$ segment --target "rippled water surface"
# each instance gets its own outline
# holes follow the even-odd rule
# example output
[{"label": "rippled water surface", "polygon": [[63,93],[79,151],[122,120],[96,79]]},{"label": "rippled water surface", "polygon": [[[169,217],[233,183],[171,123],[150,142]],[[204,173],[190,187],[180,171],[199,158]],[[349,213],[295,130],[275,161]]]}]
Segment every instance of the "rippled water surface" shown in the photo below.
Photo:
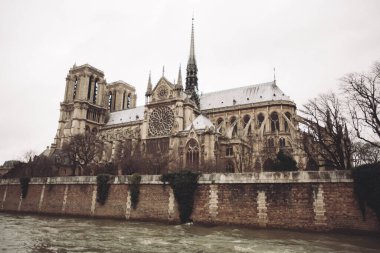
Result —
[{"label": "rippled water surface", "polygon": [[5,252],[219,252],[312,252],[380,252],[380,239],[366,236],[351,236],[335,234],[320,234],[258,229],[251,229],[232,227],[206,227],[186,225],[169,225],[154,223],[132,222],[109,220],[103,220],[25,216],[21,216],[5,214],[0,214],[0,251]]}]

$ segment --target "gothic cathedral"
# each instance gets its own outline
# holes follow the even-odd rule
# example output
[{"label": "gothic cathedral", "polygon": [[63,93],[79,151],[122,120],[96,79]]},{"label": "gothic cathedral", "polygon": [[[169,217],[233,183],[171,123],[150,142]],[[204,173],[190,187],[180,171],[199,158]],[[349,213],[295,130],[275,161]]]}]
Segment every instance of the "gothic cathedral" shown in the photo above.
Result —
[{"label": "gothic cathedral", "polygon": [[99,162],[109,162],[114,160],[118,147],[128,140],[140,154],[157,154],[168,159],[167,169],[171,171],[183,168],[190,168],[201,171],[211,167],[217,172],[259,172],[269,170],[279,150],[285,151],[297,161],[299,170],[305,168],[306,156],[302,149],[302,136],[298,128],[298,117],[296,113],[296,104],[277,86],[276,81],[202,94],[198,92],[197,66],[194,43],[194,27],[192,24],[190,51],[186,69],[186,77],[183,83],[180,67],[176,84],[171,82],[163,75],[154,86],[149,75],[144,106],[136,106],[136,92],[135,87],[123,81],[107,83],[103,71],[86,64],[72,67],[67,75],[64,100],[61,104],[58,128],[52,150],[60,150],[63,144],[76,134],[91,132],[95,134],[101,139],[104,146],[102,154],[97,158]]}]

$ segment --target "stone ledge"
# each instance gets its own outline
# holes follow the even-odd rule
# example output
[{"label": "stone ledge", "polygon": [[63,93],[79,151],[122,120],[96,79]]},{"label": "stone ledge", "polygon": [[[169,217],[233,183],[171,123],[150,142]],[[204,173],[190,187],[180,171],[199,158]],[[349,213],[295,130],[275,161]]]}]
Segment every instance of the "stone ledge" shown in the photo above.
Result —
[{"label": "stone ledge", "polygon": [[[273,172],[251,173],[222,173],[202,174],[199,180],[199,184],[243,184],[266,183],[321,183],[325,182],[336,183],[349,183],[353,182],[352,176],[350,171],[325,171],[321,172],[302,171],[298,172]],[[71,184],[96,184],[96,176],[75,176],[73,177],[55,177],[35,178],[31,178],[30,184],[64,184],[62,185]],[[141,184],[163,184],[160,180],[160,175],[142,175],[141,180]],[[112,184],[129,184],[128,180],[128,176],[115,176],[114,180]],[[10,179],[0,179],[0,185],[4,185],[19,184],[19,178],[14,178]]]}]

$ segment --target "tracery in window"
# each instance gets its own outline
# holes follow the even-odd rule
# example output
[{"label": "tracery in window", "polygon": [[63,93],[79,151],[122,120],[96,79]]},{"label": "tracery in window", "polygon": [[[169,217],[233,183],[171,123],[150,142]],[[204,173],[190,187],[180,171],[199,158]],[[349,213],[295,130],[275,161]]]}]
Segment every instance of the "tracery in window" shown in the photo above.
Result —
[{"label": "tracery in window", "polygon": [[263,123],[265,118],[263,114],[261,112],[257,117],[257,123],[260,128]]},{"label": "tracery in window", "polygon": [[271,115],[271,132],[274,132],[279,131],[279,118],[277,112],[272,112]]},{"label": "tracery in window", "polygon": [[78,79],[76,76],[75,78],[73,90],[73,99],[77,98],[76,97],[77,90],[78,86]]},{"label": "tracery in window", "polygon": [[232,138],[237,137],[237,120],[235,116],[232,116],[230,120],[230,125],[233,129],[232,130]]},{"label": "tracery in window", "polygon": [[187,145],[186,162],[188,167],[193,168],[197,168],[199,164],[199,146],[195,139],[191,139],[188,143]]}]

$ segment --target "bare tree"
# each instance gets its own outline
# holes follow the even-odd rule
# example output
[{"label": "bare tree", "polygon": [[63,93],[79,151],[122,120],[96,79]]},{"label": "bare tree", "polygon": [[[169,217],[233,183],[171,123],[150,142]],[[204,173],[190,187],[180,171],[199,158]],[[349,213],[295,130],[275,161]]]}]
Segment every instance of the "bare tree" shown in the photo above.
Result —
[{"label": "bare tree", "polygon": [[31,162],[32,162],[37,155],[37,152],[33,150],[30,150],[26,151],[23,155],[23,156],[21,160],[26,163]]},{"label": "bare tree", "polygon": [[304,149],[308,156],[322,158],[323,162],[322,166],[326,166],[338,169],[347,169],[351,168],[352,147],[346,124],[346,120],[343,115],[342,103],[333,92],[328,94],[320,95],[319,97],[309,101],[301,111],[304,117],[301,123],[305,125],[307,130],[305,134],[304,145]]},{"label": "bare tree", "polygon": [[350,115],[352,119],[351,122],[356,135],[359,139],[372,145],[373,146],[380,148],[380,62],[375,62],[370,73],[351,73],[340,79],[343,81],[342,88],[347,97],[347,102]]},{"label": "bare tree", "polygon": [[[62,149],[67,155],[72,165],[72,166],[74,176],[77,168],[84,169],[89,163],[93,161],[96,156],[101,154],[102,148],[101,141],[94,134],[90,133],[86,133],[84,134],[80,134],[74,135],[68,143],[64,143]],[[81,173],[79,170],[79,174]]]},{"label": "bare tree", "polygon": [[357,142],[353,144],[353,160],[354,166],[359,166],[365,164],[367,164],[376,163],[380,161],[380,148],[379,148],[368,143],[358,142]]}]

